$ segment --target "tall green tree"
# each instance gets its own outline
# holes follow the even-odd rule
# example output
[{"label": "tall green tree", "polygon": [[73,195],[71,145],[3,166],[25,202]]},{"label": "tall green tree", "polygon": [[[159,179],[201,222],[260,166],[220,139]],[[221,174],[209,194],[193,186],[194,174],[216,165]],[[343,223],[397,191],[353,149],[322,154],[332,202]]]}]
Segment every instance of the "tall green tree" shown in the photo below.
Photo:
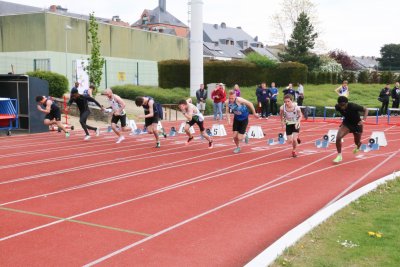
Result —
[{"label": "tall green tree", "polygon": [[99,87],[101,82],[105,60],[101,55],[100,50],[100,46],[101,42],[98,37],[98,24],[94,15],[94,12],[89,14],[89,26],[88,43],[91,44],[91,57],[87,59],[89,62],[87,67],[85,68],[88,73],[90,83],[94,85],[97,89]]},{"label": "tall green tree", "polygon": [[399,70],[400,68],[400,44],[386,44],[380,49],[381,56],[378,60],[380,64],[381,69],[388,70]]},{"label": "tall green tree", "polygon": [[306,13],[301,12],[296,22],[295,23],[291,38],[288,42],[287,48],[285,53],[279,54],[281,61],[296,61],[307,65],[309,70],[313,70],[319,67],[320,63],[319,57],[314,54],[310,53],[310,50],[314,48],[315,43],[315,39],[318,37],[318,33],[314,32],[314,28],[309,19]]}]

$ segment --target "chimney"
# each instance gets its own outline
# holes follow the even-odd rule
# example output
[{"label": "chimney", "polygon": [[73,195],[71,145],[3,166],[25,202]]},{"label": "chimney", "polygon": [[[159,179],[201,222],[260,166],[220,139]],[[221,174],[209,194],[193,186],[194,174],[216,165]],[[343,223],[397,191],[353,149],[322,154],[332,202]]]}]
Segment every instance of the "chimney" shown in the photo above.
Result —
[{"label": "chimney", "polygon": [[213,27],[216,29],[218,29],[218,24],[214,24]]},{"label": "chimney", "polygon": [[160,9],[162,12],[166,12],[166,0],[159,0],[159,5]]},{"label": "chimney", "polygon": [[221,28],[225,29],[226,27],[226,23],[224,22],[221,23]]},{"label": "chimney", "polygon": [[57,12],[57,6],[55,5],[51,5],[49,9],[51,13],[52,12]]}]

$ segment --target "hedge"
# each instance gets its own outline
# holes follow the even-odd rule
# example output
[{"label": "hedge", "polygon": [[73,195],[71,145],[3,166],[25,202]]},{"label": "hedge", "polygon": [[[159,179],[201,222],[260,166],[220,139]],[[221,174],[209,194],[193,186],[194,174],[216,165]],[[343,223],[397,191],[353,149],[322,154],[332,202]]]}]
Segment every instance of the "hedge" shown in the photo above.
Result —
[{"label": "hedge", "polygon": [[[307,68],[304,64],[288,62],[275,65],[277,66],[265,67],[260,67],[251,62],[241,61],[206,61],[204,64],[204,84],[222,82],[231,88],[234,84],[238,83],[242,86],[251,86],[265,81],[269,83],[273,81],[281,85],[286,85],[291,82],[299,82],[306,83],[307,79]],[[182,87],[186,88],[190,87],[190,61],[167,60],[169,61],[162,61],[158,63],[159,79],[159,87],[164,88]]]},{"label": "hedge", "polygon": [[67,78],[63,75],[56,73],[48,71],[35,71],[31,72],[26,73],[28,76],[40,78],[40,79],[48,81],[49,85],[49,95],[55,97],[57,97],[61,98],[64,94],[64,93],[68,92],[68,82]]}]

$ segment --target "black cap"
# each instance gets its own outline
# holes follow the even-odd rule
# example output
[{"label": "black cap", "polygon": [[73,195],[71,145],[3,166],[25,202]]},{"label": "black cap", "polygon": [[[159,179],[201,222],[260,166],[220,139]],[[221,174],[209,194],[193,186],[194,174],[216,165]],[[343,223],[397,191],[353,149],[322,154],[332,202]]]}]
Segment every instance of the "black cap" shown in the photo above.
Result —
[{"label": "black cap", "polygon": [[78,93],[78,89],[74,88],[72,88],[71,91],[71,95],[74,94]]}]

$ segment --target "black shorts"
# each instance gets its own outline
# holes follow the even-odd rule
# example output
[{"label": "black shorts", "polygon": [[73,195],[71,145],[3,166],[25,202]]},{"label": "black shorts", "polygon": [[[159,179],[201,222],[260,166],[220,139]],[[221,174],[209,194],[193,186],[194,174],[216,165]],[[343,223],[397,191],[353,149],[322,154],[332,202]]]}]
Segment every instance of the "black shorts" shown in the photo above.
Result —
[{"label": "black shorts", "polygon": [[237,131],[240,134],[245,134],[247,127],[248,123],[248,119],[242,120],[244,121],[239,121],[234,119],[233,124],[233,128],[232,126],[233,131]]},{"label": "black shorts", "polygon": [[344,123],[342,125],[348,128],[351,134],[352,133],[361,134],[363,131],[363,125],[353,125],[346,123],[342,122]]},{"label": "black shorts", "polygon": [[156,113],[154,116],[149,118],[145,118],[145,126],[147,127],[153,124],[157,124],[159,120],[158,116],[157,115]]},{"label": "black shorts", "polygon": [[290,125],[286,125],[286,135],[292,135],[295,131],[295,133],[299,133],[300,129],[301,128],[296,129],[296,124],[288,124]]},{"label": "black shorts", "polygon": [[50,121],[54,119],[57,121],[61,121],[61,112],[59,108],[58,109],[54,109],[49,112],[51,113],[46,114],[45,119],[49,119]]},{"label": "black shorts", "polygon": [[205,130],[204,126],[204,122],[202,121],[200,121],[193,119],[190,121],[188,121],[185,123],[190,125],[188,126],[194,126],[192,125],[197,124],[199,127],[201,132],[203,132]]},{"label": "black shorts", "polygon": [[121,127],[125,127],[126,125],[126,114],[122,115],[113,115],[111,121],[111,123],[113,123],[117,124],[119,120],[120,122],[121,120]]}]

